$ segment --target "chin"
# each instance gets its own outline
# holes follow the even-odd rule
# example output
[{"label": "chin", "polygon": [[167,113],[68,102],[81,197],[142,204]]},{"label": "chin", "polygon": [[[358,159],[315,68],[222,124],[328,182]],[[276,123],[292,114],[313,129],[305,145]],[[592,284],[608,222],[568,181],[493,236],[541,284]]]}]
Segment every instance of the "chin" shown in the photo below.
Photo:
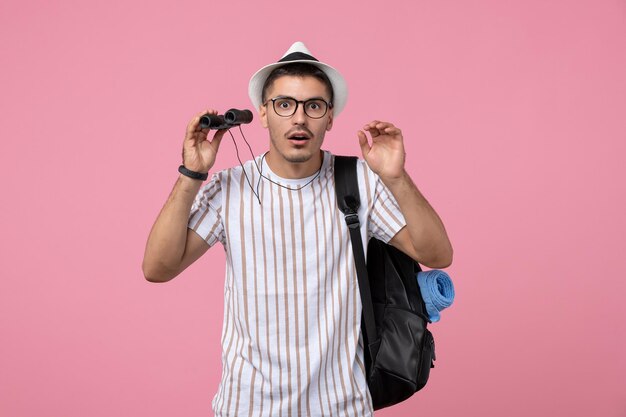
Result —
[{"label": "chin", "polygon": [[290,163],[295,164],[301,164],[310,160],[311,158],[310,156],[298,155],[296,156],[286,157],[285,160]]},{"label": "chin", "polygon": [[288,154],[283,156],[288,162],[293,163],[302,163],[306,162],[310,160],[312,156],[309,152],[305,153],[303,153],[297,152],[299,153]]},{"label": "chin", "polygon": [[291,163],[302,163],[307,162],[312,159],[313,155],[320,150],[312,150],[307,147],[303,147],[301,148],[290,148],[279,150],[279,152],[283,159]]}]

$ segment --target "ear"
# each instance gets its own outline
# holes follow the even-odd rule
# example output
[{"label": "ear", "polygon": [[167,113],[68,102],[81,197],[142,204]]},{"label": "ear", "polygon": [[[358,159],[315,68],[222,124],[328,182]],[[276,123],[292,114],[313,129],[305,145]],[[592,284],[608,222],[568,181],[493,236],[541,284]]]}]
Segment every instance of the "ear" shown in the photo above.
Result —
[{"label": "ear", "polygon": [[333,123],[333,119],[334,115],[333,112],[333,108],[331,108],[327,111],[329,112],[328,122],[326,127],[326,131],[330,131],[332,127]]},{"label": "ear", "polygon": [[267,115],[267,106],[265,106],[261,104],[259,107],[259,115],[261,122],[261,123],[264,128],[268,128]]}]

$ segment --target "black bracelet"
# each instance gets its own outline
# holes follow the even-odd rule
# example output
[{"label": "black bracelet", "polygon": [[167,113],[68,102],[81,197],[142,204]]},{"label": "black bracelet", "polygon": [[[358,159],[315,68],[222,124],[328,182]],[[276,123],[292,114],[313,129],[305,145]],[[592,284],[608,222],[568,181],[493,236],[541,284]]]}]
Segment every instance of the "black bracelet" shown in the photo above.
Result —
[{"label": "black bracelet", "polygon": [[178,169],[179,172],[184,175],[193,179],[201,180],[203,181],[207,179],[208,177],[208,172],[206,173],[201,173],[189,170],[184,165],[180,165]]}]

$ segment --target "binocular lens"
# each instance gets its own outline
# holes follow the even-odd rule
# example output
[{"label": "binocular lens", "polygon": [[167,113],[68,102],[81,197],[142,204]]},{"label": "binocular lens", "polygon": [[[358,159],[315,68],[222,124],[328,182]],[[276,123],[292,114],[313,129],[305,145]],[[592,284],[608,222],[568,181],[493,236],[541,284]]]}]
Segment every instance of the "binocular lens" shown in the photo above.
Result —
[{"label": "binocular lens", "polygon": [[225,128],[226,122],[224,116],[219,115],[205,114],[200,119],[200,126],[203,130],[206,128],[213,129]]},{"label": "binocular lens", "polygon": [[253,118],[252,112],[250,110],[246,110],[230,109],[224,115],[226,122],[230,124],[243,124],[250,123]]},{"label": "binocular lens", "polygon": [[204,114],[200,119],[200,128],[203,129],[209,128],[214,130],[225,129],[242,124],[246,124],[251,122],[253,118],[253,115],[251,111],[246,109],[242,110],[234,109],[230,109],[223,115]]}]

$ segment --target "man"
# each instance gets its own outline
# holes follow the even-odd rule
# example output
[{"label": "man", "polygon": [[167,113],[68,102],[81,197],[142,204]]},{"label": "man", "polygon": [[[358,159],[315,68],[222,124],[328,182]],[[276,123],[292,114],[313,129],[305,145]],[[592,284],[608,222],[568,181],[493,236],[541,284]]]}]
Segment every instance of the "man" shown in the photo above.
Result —
[{"label": "man", "polygon": [[[181,174],[149,235],[143,265],[146,280],[163,283],[177,276],[219,240],[227,252],[224,326],[222,335],[223,371],[220,386],[212,405],[217,416],[366,416],[374,413],[366,382],[360,326],[361,308],[357,278],[347,228],[335,200],[332,154],[321,149],[325,135],[346,103],[347,89],[343,77],[333,68],[315,59],[301,42],[295,42],[280,61],[261,68],[250,80],[249,94],[270,137],[269,151],[239,167],[217,172],[206,186],[200,189],[204,176],[213,166],[225,130],[217,131],[209,141],[206,130],[199,127],[199,118],[205,113],[218,114],[213,108],[199,113],[189,123],[184,141]],[[404,168],[405,155],[401,131],[392,124],[375,120],[365,125],[357,134],[363,157],[357,167],[362,204],[359,210],[362,237],[374,236],[399,248],[424,266],[442,268],[451,265],[452,249],[441,220],[417,189]]]}]

